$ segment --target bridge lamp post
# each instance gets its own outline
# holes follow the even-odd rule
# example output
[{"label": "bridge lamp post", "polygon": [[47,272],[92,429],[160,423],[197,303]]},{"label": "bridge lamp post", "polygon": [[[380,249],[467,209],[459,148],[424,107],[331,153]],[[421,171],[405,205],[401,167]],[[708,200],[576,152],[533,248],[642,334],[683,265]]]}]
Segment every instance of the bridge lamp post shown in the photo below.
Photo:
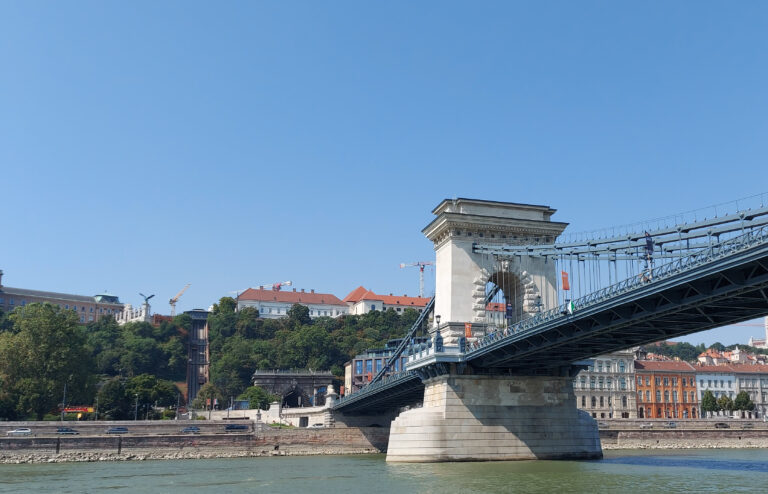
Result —
[{"label": "bridge lamp post", "polygon": [[436,324],[439,329],[440,323],[441,315],[436,315],[435,318]]}]

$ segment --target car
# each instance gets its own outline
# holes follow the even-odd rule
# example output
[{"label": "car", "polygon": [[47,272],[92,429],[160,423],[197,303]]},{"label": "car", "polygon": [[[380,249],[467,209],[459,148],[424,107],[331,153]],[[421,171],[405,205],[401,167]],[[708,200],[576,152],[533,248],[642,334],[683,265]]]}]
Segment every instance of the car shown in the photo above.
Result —
[{"label": "car", "polygon": [[716,428],[730,428],[730,425],[724,422],[718,422],[714,424],[715,429]]},{"label": "car", "polygon": [[58,428],[57,429],[56,434],[69,435],[78,435],[79,433],[78,431],[72,428],[68,427],[60,427]]},{"label": "car", "polygon": [[649,429],[653,428],[653,424],[651,423],[642,423],[644,424],[640,424],[640,428],[643,429]]},{"label": "car", "polygon": [[185,427],[179,432],[184,433],[199,434],[200,432],[200,428],[196,426],[187,426],[189,427]]},{"label": "car", "polygon": [[27,428],[18,428],[7,432],[7,435],[12,436],[29,436],[32,434],[31,429]]},{"label": "car", "polygon": [[598,424],[597,424],[599,428],[609,428],[610,426],[611,425],[606,422],[598,422]]},{"label": "car", "polygon": [[306,428],[324,428],[324,424],[318,423],[316,423],[314,424],[310,425]]},{"label": "car", "polygon": [[124,434],[128,433],[128,429],[125,427],[111,427],[106,430],[107,435],[108,434]]},{"label": "car", "polygon": [[671,421],[664,424],[665,429],[666,428],[676,428],[677,426],[676,422]]},{"label": "car", "polygon": [[247,431],[249,428],[249,426],[244,424],[227,424],[225,427],[225,432],[242,431]]},{"label": "car", "polygon": [[754,424],[750,422],[748,422],[742,424],[742,429],[752,429],[754,428]]}]

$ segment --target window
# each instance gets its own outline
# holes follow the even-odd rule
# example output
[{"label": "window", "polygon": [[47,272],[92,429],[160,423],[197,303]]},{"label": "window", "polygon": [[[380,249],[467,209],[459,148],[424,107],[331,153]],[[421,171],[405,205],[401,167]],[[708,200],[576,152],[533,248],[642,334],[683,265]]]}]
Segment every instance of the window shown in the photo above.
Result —
[{"label": "window", "polygon": [[65,309],[69,309],[69,305],[67,304],[65,304]]},{"label": "window", "polygon": [[661,384],[661,380],[660,377],[655,377],[655,385],[658,386]]},{"label": "window", "polygon": [[371,310],[374,311],[372,310],[376,310],[376,305],[374,304],[371,305]]},{"label": "window", "polygon": [[94,312],[94,308],[92,307],[91,306],[89,312],[92,313]]},{"label": "window", "polygon": [[646,377],[645,382],[646,386],[650,385],[650,378],[648,377]]},{"label": "window", "polygon": [[595,389],[595,385],[596,381],[595,377],[590,377],[590,389]]},{"label": "window", "polygon": [[22,306],[25,306],[26,304],[26,300],[22,300],[21,303]]},{"label": "window", "polygon": [[596,398],[597,397],[593,396],[591,398],[591,407],[594,408],[596,407]]},{"label": "window", "polygon": [[603,370],[603,365],[601,361],[598,361],[597,364],[597,368],[598,372],[602,372]]},{"label": "window", "polygon": [[672,379],[672,384],[673,386],[677,386],[677,379],[678,378],[674,377]]},{"label": "window", "polygon": [[638,387],[639,386],[643,385],[642,384],[642,377],[638,377],[637,380]]},{"label": "window", "polygon": [[638,402],[642,402],[643,400],[643,395],[642,391],[639,391],[637,394],[638,398]]},{"label": "window", "polygon": [[601,376],[598,381],[598,389],[603,389],[603,379]]},{"label": "window", "polygon": [[355,372],[357,375],[361,375],[363,372],[363,361],[361,360],[356,360],[355,363]]},{"label": "window", "polygon": [[728,381],[728,387],[730,390],[732,383],[731,381]]},{"label": "window", "polygon": [[382,359],[377,359],[376,362],[376,372],[382,371],[381,370],[383,366],[383,362]]},{"label": "window", "polygon": [[14,305],[14,300],[15,299],[11,298],[9,300],[10,305]]},{"label": "window", "polygon": [[85,317],[86,316],[82,315],[80,317],[80,322],[85,322]]},{"label": "window", "polygon": [[650,402],[651,400],[650,395],[650,391],[648,390],[646,390],[646,401]]},{"label": "window", "polygon": [[678,401],[678,392],[677,390],[673,390],[673,396],[672,394],[673,399],[673,403],[677,403]]},{"label": "window", "polygon": [[602,396],[599,397],[600,407],[603,407],[604,405],[604,397]]},{"label": "window", "polygon": [[686,403],[687,401],[687,394],[688,393],[684,392],[682,394],[682,399],[683,403]]},{"label": "window", "polygon": [[626,390],[627,387],[625,378],[623,377],[621,377],[619,382],[620,384],[620,389],[622,390]]},{"label": "window", "polygon": [[582,395],[581,398],[581,406],[582,408],[586,408],[586,396]]},{"label": "window", "polygon": [[625,363],[622,359],[619,363],[619,371],[620,373],[624,373],[625,371]]},{"label": "window", "polygon": [[664,392],[664,401],[665,403],[669,403],[669,392],[670,391],[666,390]]},{"label": "window", "polygon": [[627,408],[627,398],[626,396],[622,396],[621,400],[622,402],[622,408]]},{"label": "window", "polygon": [[663,381],[664,386],[668,386],[669,384],[669,378],[664,376]]},{"label": "window", "polygon": [[707,387],[712,387],[712,382],[713,381],[709,380],[707,382]]},{"label": "window", "polygon": [[700,386],[703,387],[704,387],[704,380],[702,380],[704,379],[700,380]]},{"label": "window", "polygon": [[366,360],[366,373],[368,374],[372,373],[372,369],[373,363],[372,365],[372,360]]},{"label": "window", "polygon": [[724,388],[724,381],[722,380],[720,380],[720,387],[723,388]]},{"label": "window", "polygon": [[655,392],[656,398],[656,402],[661,402],[661,392],[660,390],[656,390],[656,394]]}]

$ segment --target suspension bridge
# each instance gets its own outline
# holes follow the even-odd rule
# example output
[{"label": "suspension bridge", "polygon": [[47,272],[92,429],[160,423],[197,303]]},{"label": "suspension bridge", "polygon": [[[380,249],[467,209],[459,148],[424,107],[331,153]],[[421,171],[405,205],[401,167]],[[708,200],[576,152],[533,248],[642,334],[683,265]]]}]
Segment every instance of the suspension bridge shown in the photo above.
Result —
[{"label": "suspension bridge", "polygon": [[[573,376],[596,355],[748,320],[768,314],[768,194],[716,207],[585,234],[563,235],[567,224],[550,221],[555,210],[542,206],[463,199],[445,200],[432,212],[438,217],[422,231],[436,246],[436,295],[389,361],[405,354],[408,362],[403,372],[393,373],[385,366],[365,388],[336,402],[332,407],[339,416],[372,414],[422,405],[399,414],[392,424],[388,461],[437,461],[451,459],[484,459],[596,457],[601,454],[595,423],[576,409],[571,386]],[[503,322],[489,316],[489,304],[505,307]],[[412,337],[425,330],[431,337],[427,343],[414,346]],[[469,425],[475,427],[474,432],[456,432]]]}]

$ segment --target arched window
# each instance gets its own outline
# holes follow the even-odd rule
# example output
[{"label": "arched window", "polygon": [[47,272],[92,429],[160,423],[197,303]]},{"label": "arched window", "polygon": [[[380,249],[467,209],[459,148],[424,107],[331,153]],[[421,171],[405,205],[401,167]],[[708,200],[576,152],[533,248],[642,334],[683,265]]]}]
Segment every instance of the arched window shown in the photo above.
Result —
[{"label": "arched window", "polygon": [[627,396],[622,396],[622,408],[627,408]]},{"label": "arched window", "polygon": [[664,392],[664,401],[665,403],[669,403],[669,392],[670,391],[666,390]]},{"label": "arched window", "polygon": [[581,397],[581,407],[584,408],[586,407],[586,397],[587,396],[583,395]]},{"label": "arched window", "polygon": [[603,407],[604,405],[604,397],[602,396],[601,395],[599,399],[600,403],[600,407]]}]

